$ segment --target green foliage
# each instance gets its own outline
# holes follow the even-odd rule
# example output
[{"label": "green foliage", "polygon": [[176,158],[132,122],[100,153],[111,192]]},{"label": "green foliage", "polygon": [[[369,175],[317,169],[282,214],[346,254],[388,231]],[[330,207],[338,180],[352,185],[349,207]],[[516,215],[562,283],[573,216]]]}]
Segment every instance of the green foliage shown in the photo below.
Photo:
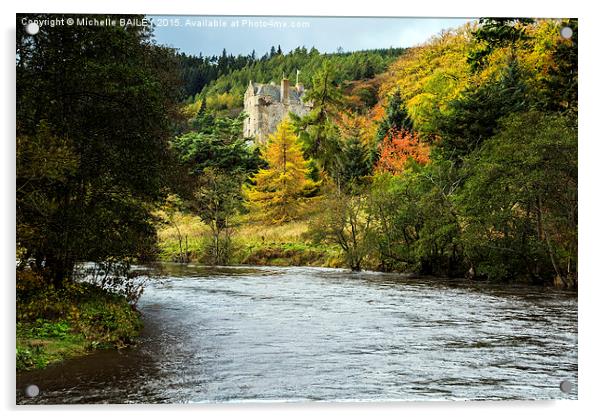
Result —
[{"label": "green foliage", "polygon": [[17,272],[17,369],[42,368],[51,363],[73,356],[83,355],[91,349],[99,348],[122,347],[132,343],[142,327],[139,314],[128,301],[124,293],[119,294],[103,289],[103,281],[89,279],[97,283],[78,282],[70,283],[59,289],[47,286],[41,275],[28,269]]},{"label": "green foliage", "polygon": [[360,190],[356,188],[354,193],[349,193],[330,185],[320,203],[318,214],[310,223],[308,234],[316,242],[322,241],[338,245],[343,253],[347,267],[355,271],[361,270],[367,257],[371,250],[373,241],[371,225],[372,217],[368,209],[369,202],[365,194]]},{"label": "green foliage", "polygon": [[389,97],[385,110],[385,117],[380,122],[378,127],[377,136],[378,140],[382,141],[389,132],[397,132],[403,130],[409,131],[413,130],[413,123],[408,113],[408,111],[401,94],[400,90],[396,89]]},{"label": "green foliage", "polygon": [[231,256],[231,238],[235,226],[234,219],[243,207],[243,198],[240,191],[246,176],[212,168],[205,168],[195,191],[195,199],[192,205],[203,222],[210,227],[212,239],[207,249],[212,265],[227,265]]},{"label": "green foliage", "polygon": [[577,136],[576,121],[569,116],[530,112],[510,116],[502,122],[502,130],[478,153],[471,157],[466,171],[468,179],[460,197],[466,216],[466,234],[465,241],[472,259],[477,261],[480,270],[494,278],[508,279],[525,274],[537,282],[545,282],[545,278],[556,277],[567,285],[574,285],[577,260]]},{"label": "green foliage", "polygon": [[440,146],[445,156],[455,161],[461,160],[466,155],[479,148],[484,141],[494,135],[498,130],[498,121],[503,117],[512,113],[527,109],[529,105],[525,84],[521,79],[521,73],[517,62],[512,59],[499,77],[474,88],[467,89],[459,98],[451,101],[447,114],[437,120],[438,132],[441,137],[441,142]]},{"label": "green foliage", "polygon": [[[236,101],[226,106],[230,109],[242,106],[243,95],[250,81],[265,83],[273,81],[279,81],[283,75],[290,80],[295,80],[299,69],[299,82],[310,88],[314,88],[314,80],[312,76],[319,72],[325,63],[337,70],[334,75],[334,82],[339,84],[346,80],[358,80],[371,77],[386,70],[387,65],[403,53],[404,49],[395,48],[352,52],[346,53],[322,54],[314,48],[308,51],[305,47],[299,47],[286,54],[276,52],[272,54],[250,60],[244,65],[237,68],[237,64],[232,65],[231,70],[224,73],[203,87],[196,98],[206,98],[210,102],[227,94]],[[245,57],[234,57],[228,56],[231,61],[244,62]]]},{"label": "green foliage", "polygon": [[172,142],[172,146],[181,163],[187,168],[190,175],[201,175],[205,169],[210,168],[220,169],[235,173],[251,174],[264,164],[260,158],[258,148],[249,145],[247,140],[242,135],[242,128],[245,115],[241,113],[237,118],[224,117],[217,117],[202,108],[192,122],[194,130],[175,138]]},{"label": "green foliage", "polygon": [[[30,259],[49,281],[59,285],[71,276],[76,260],[99,261],[114,257],[125,258],[147,257],[151,254],[155,232],[152,224],[151,207],[160,199],[168,162],[167,142],[177,110],[178,86],[172,51],[150,43],[151,29],[145,27],[97,26],[42,26],[35,38],[27,34],[19,23],[17,33],[16,70],[17,132],[19,148],[17,170],[17,247],[24,249],[22,261]],[[40,20],[50,16],[36,15]],[[49,163],[36,166],[41,160]]]},{"label": "green foliage", "polygon": [[340,88],[336,83],[335,72],[334,68],[330,63],[326,62],[313,78],[313,88],[306,93],[304,100],[313,105],[312,110],[305,116],[301,117],[291,114],[292,121],[302,143],[305,157],[313,159],[323,169],[332,173],[335,168],[336,156],[340,151],[339,133],[334,121],[343,105],[343,97]]},{"label": "green foliage", "polygon": [[577,109],[578,99],[577,95],[578,73],[578,19],[569,19],[566,21],[562,22],[561,26],[567,26],[571,28],[573,32],[571,39],[562,41],[555,44],[552,55],[553,63],[549,71],[548,77],[544,79],[543,94],[543,101],[546,108],[552,111],[569,111],[577,115]]},{"label": "green foliage", "polygon": [[334,173],[334,177],[340,188],[352,189],[356,186],[366,182],[368,177],[372,171],[372,164],[371,157],[366,145],[362,142],[359,132],[353,132],[352,136],[343,140],[340,153],[335,156]]},{"label": "green foliage", "polygon": [[[191,124],[195,130],[175,138],[171,145],[186,171],[185,179],[176,187],[185,198],[184,206],[199,216],[201,220],[211,228],[211,243],[206,249],[208,262],[212,264],[227,264],[231,256],[231,236],[234,230],[234,218],[242,209],[242,187],[248,176],[256,172],[264,163],[259,154],[259,149],[249,144],[242,134],[242,127],[245,116],[242,112],[237,118],[216,116],[202,106]],[[174,224],[178,232],[180,251],[182,256],[182,238],[178,226]],[[188,187],[181,187],[182,183],[186,183]]]},{"label": "green foliage", "polygon": [[473,33],[474,39],[480,47],[471,51],[468,56],[468,61],[474,72],[486,65],[487,59],[496,48],[502,48],[508,46],[513,49],[516,43],[529,37],[528,36],[524,26],[528,24],[533,23],[533,19],[503,18],[480,18],[479,25]]},{"label": "green foliage", "polygon": [[407,172],[403,177],[395,176],[385,172],[375,176],[370,190],[370,206],[369,210],[374,219],[373,226],[376,248],[378,253],[379,269],[386,271],[400,270],[411,271],[418,271],[420,267],[414,254],[416,242],[420,237],[421,228],[424,223],[424,216],[419,204],[421,191],[416,189],[418,177]]}]

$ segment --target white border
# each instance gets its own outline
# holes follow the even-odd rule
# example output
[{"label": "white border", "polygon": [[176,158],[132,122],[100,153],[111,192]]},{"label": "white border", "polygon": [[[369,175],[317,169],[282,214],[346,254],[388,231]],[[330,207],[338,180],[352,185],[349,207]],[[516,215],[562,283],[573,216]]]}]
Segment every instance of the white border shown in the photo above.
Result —
[{"label": "white border", "polygon": [[[261,1],[231,0],[227,1],[177,0],[151,2],[140,0],[102,0],[94,3],[80,0],[33,0],[18,2],[4,0],[1,5],[3,62],[0,67],[2,88],[2,136],[0,154],[3,160],[0,169],[3,203],[1,260],[2,264],[2,307],[4,336],[2,347],[2,408],[5,414],[36,418],[50,416],[104,418],[109,414],[131,414],[137,412],[154,417],[159,417],[170,411],[186,417],[212,416],[221,417],[241,416],[263,418],[279,417],[303,418],[307,416],[328,417],[339,415],[352,418],[373,414],[383,417],[417,416],[463,418],[497,418],[539,416],[550,418],[585,417],[598,410],[600,379],[598,334],[600,314],[598,300],[602,297],[600,267],[595,263],[600,259],[599,240],[602,236],[599,220],[602,215],[599,211],[601,146],[602,138],[598,113],[600,97],[600,37],[598,31],[600,17],[592,2],[503,0],[496,2],[458,0],[454,1],[403,1],[368,0],[352,3],[343,0]],[[579,124],[580,260],[579,335],[579,401],[537,402],[478,402],[360,403],[306,404],[250,404],[244,405],[73,407],[14,407],[14,176],[15,112],[14,33],[16,12],[110,13],[252,15],[303,15],[472,17],[477,16],[579,17],[579,89],[580,105]]]}]

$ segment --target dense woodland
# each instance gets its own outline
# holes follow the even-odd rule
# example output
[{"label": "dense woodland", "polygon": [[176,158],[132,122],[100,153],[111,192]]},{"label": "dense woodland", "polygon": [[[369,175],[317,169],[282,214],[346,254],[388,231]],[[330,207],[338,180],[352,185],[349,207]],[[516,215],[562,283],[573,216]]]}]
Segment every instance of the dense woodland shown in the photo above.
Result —
[{"label": "dense woodland", "polygon": [[[33,37],[17,24],[17,164],[16,197],[18,319],[24,323],[67,316],[69,327],[88,333],[88,339],[110,336],[106,342],[124,344],[135,332],[134,315],[123,308],[106,318],[130,319],[128,330],[108,335],[94,308],[82,308],[104,291],[118,291],[127,302],[135,302],[140,290],[131,280],[130,264],[161,259],[185,261],[195,258],[209,264],[260,263],[283,229],[295,227],[295,238],[279,240],[294,257],[287,263],[327,265],[501,281],[524,281],[568,287],[577,286],[577,20],[485,19],[445,32],[414,48],[326,54],[302,46],[285,54],[278,46],[262,56],[188,56],[153,43],[151,27],[44,27]],[[298,71],[314,109],[304,117],[289,115],[263,148],[242,136],[242,96],[248,81],[267,82],[296,77]],[[93,289],[77,287],[82,262],[96,262],[98,281]],[[563,39],[559,28],[570,26],[572,37]],[[244,245],[240,237],[255,236],[255,245]],[[41,330],[23,326],[27,336],[35,336]],[[171,244],[159,232],[174,231]],[[247,246],[246,258],[236,257]],[[106,307],[117,307],[109,297]]]},{"label": "dense woodland", "polygon": [[[383,72],[351,74],[346,67],[326,59],[312,73],[307,99],[315,103],[313,111],[303,119],[291,114],[274,135],[265,150],[247,148],[238,167],[231,159],[234,148],[244,151],[240,134],[241,119],[223,110],[234,109],[242,97],[242,88],[249,79],[268,81],[283,73],[280,62],[297,53],[264,58],[265,65],[276,65],[278,70],[261,78],[252,74],[257,65],[250,63],[209,83],[186,109],[189,119],[187,131],[172,142],[189,174],[206,180],[197,196],[230,196],[211,210],[198,208],[200,214],[212,213],[213,241],[205,245],[211,262],[226,263],[225,249],[231,249],[235,223],[283,224],[305,219],[307,228],[300,240],[338,246],[346,266],[356,270],[365,268],[507,281],[516,280],[573,287],[577,278],[577,21],[509,19],[485,19],[441,34],[425,44],[402,52]],[[231,194],[206,189],[207,174],[226,176],[236,166],[242,172]],[[233,94],[232,106],[219,105],[216,96]],[[567,24],[574,30],[571,39],[562,39],[559,29]],[[223,126],[238,126],[234,131],[224,132]],[[340,60],[352,59],[353,54],[335,57]],[[247,164],[258,156],[257,167]],[[356,58],[372,56],[367,51]]]},{"label": "dense woodland", "polygon": [[349,81],[373,78],[377,74],[383,72],[405,50],[398,48],[330,54],[322,54],[315,48],[299,47],[285,54],[278,45],[259,58],[253,53],[248,56],[233,56],[224,49],[221,56],[203,57],[200,53],[198,57],[178,54],[183,82],[184,96],[189,102],[206,98],[209,106],[214,109],[234,109],[242,107],[242,97],[250,81],[266,83],[272,81],[278,82],[284,76],[292,80],[298,80],[308,88],[312,87],[313,76],[326,61],[338,69],[333,75],[337,84]]}]

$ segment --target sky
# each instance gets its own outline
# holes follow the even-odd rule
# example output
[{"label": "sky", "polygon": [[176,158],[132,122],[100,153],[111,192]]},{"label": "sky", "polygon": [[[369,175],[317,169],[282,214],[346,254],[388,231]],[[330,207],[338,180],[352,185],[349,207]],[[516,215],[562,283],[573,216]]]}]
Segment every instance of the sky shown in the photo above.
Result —
[{"label": "sky", "polygon": [[280,45],[285,53],[297,47],[304,46],[309,49],[314,46],[321,52],[336,52],[340,47],[344,51],[352,51],[377,48],[400,47],[409,47],[422,43],[443,30],[460,26],[473,19],[463,18],[392,18],[282,17],[266,17],[175,16],[149,16],[156,25],[154,33],[157,43],[171,46],[190,55],[197,55],[202,52],[203,56],[220,55],[223,49],[234,55],[246,55],[255,50],[258,57],[269,51],[271,47]]}]

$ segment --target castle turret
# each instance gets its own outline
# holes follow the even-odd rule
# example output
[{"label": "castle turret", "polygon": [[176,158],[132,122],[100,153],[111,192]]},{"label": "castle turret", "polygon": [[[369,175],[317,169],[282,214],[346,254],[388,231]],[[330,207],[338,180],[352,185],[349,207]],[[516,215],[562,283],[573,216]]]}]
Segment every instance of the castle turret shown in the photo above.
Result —
[{"label": "castle turret", "polygon": [[289,104],[289,80],[285,78],[284,77],[281,81],[281,90],[280,94],[281,102],[285,104]]}]

